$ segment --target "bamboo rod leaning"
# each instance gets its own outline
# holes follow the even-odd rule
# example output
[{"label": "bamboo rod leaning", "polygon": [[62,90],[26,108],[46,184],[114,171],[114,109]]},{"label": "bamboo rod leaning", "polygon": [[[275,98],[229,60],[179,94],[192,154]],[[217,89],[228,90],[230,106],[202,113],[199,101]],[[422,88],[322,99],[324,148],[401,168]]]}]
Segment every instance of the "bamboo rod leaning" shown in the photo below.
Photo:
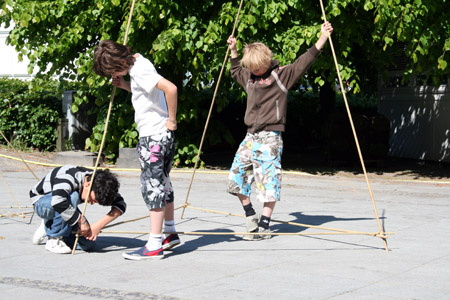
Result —
[{"label": "bamboo rod leaning", "polygon": [[[91,184],[89,185],[87,197],[84,203],[83,209],[80,218],[82,218],[85,214],[86,209],[87,205],[90,195],[94,179],[100,159],[103,149],[104,143],[106,136],[107,130],[113,103],[116,90],[116,88],[114,85],[110,99],[107,115],[105,122],[104,130],[101,143],[98,154],[97,158],[91,178]],[[123,44],[125,45],[127,41],[130,26],[135,4],[135,0],[133,0],[130,10]],[[79,234],[77,234],[75,240],[74,245],[72,251],[72,255],[74,254],[78,243],[79,238]]]},{"label": "bamboo rod leaning", "polygon": [[31,173],[32,173],[35,178],[35,179],[39,181],[39,178],[37,176],[29,166],[26,161],[25,161],[21,155],[10,142],[6,137],[0,129],[0,133],[10,147],[17,153],[21,160],[26,166]]},{"label": "bamboo rod leaning", "polygon": [[[217,93],[218,89],[224,69],[227,62],[228,57],[229,53],[229,47],[227,47],[226,55],[225,56],[217,82],[211,103],[208,115],[206,121],[198,151],[195,161],[195,163],[191,179],[189,184],[185,201],[185,206],[188,200],[191,188],[197,167],[204,140],[208,126]],[[243,3],[243,0],[241,0],[237,13],[231,35],[234,35],[236,29]],[[181,219],[183,218],[185,210],[184,206],[181,215]]]},{"label": "bamboo rod leaning", "polygon": [[[358,139],[352,118],[352,117],[346,96],[345,88],[344,87],[341,76],[338,63],[335,52],[331,36],[329,34],[328,38],[333,57],[342,94],[349,119],[352,131],[355,141],[360,161],[368,189],[371,199],[380,232],[383,232],[383,230],[374,199],[370,183],[367,174],[363,158]],[[324,22],[328,22],[327,21],[326,15],[322,0],[319,0]],[[388,246],[386,240],[382,238],[387,253],[389,251]]]},{"label": "bamboo rod leaning", "polygon": [[[32,173],[35,178],[35,179],[39,181],[39,179],[23,158],[22,156],[15,148],[6,137],[2,131],[0,129],[0,133],[9,146],[13,149],[15,153],[19,156],[21,161],[24,163],[28,170]],[[12,192],[10,187],[5,179],[2,174],[0,172],[0,176],[2,180],[7,188],[8,191],[15,202],[21,213],[20,215],[24,220],[26,217],[21,207],[16,198]],[[11,216],[16,216],[16,214],[12,214]]]},{"label": "bamboo rod leaning", "polygon": [[16,198],[12,192],[11,188],[10,187],[6,181],[2,173],[0,171],[0,177],[4,183],[7,188],[8,191],[15,202],[21,213],[21,215],[25,220],[25,216],[21,206],[20,205]]}]

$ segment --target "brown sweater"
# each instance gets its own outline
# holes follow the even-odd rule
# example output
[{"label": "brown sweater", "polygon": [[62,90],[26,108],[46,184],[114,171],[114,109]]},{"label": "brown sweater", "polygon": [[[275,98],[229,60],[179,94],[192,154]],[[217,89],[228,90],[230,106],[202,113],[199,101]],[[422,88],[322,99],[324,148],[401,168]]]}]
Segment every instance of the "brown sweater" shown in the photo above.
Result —
[{"label": "brown sweater", "polygon": [[240,66],[240,58],[231,58],[231,75],[245,90],[247,94],[247,106],[244,121],[248,128],[248,132],[253,133],[264,130],[271,131],[285,131],[287,104],[287,95],[288,91],[306,72],[312,64],[320,52],[314,45],[305,53],[296,59],[295,63],[285,66],[279,66],[279,61],[273,60],[268,71],[260,77],[253,74],[247,69]]}]

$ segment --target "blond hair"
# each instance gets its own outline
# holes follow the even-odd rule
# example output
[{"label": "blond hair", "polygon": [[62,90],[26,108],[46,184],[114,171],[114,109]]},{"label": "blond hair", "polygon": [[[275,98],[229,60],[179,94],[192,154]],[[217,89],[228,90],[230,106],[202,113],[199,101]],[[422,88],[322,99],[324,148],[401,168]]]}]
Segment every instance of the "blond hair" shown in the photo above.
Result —
[{"label": "blond hair", "polygon": [[243,56],[241,62],[241,66],[242,66],[252,71],[269,66],[272,59],[273,55],[272,51],[264,44],[260,42],[257,42],[245,45],[243,52]]}]

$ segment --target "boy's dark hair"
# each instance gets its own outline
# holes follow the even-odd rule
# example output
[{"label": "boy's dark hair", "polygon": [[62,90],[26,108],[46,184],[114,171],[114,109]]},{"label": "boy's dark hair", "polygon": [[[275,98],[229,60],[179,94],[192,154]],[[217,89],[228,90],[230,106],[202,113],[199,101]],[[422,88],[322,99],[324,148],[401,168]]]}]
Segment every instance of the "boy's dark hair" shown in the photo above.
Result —
[{"label": "boy's dark hair", "polygon": [[128,46],[120,44],[110,40],[102,40],[96,48],[94,52],[94,56],[93,69],[96,74],[106,77],[111,75],[116,72],[120,72],[126,70],[134,64],[133,49]]},{"label": "boy's dark hair", "polygon": [[[119,189],[120,183],[119,183],[116,175],[112,173],[107,169],[103,170],[98,170],[95,175],[93,184],[91,189],[95,194],[95,198],[100,205],[105,206],[111,206],[115,199]],[[93,175],[88,175],[86,180],[90,181]]]}]

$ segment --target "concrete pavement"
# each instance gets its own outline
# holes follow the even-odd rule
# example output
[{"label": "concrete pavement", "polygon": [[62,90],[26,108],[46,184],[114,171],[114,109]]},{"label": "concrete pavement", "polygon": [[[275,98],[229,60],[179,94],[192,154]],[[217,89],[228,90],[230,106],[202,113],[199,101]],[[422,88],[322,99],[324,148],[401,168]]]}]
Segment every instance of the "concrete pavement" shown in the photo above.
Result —
[{"label": "concrete pavement", "polygon": [[[9,214],[18,212],[11,192],[26,213],[32,212],[27,193],[36,180],[30,172],[6,164],[0,169],[7,184],[0,182],[0,268],[0,294],[3,299],[269,299],[450,299],[450,211],[449,206],[450,182],[442,180],[426,180],[422,181],[385,179],[369,174],[370,181],[381,224],[385,231],[395,233],[388,238],[389,253],[385,251],[381,238],[364,235],[340,235],[276,236],[268,240],[249,242],[233,235],[181,235],[183,244],[166,253],[165,259],[155,261],[130,261],[122,258],[122,253],[134,250],[146,243],[148,234],[104,233],[98,238],[96,251],[91,253],[78,251],[73,255],[58,255],[46,251],[44,246],[32,246],[31,239],[41,220],[37,217],[24,219]],[[285,173],[283,179],[282,200],[275,208],[274,219],[330,228],[378,233],[379,229],[366,183],[361,176],[316,176],[299,173]],[[190,193],[189,203],[195,207],[237,214],[244,214],[238,200],[225,192],[227,175],[223,172],[203,172],[197,171]],[[176,211],[176,231],[193,232],[197,231],[230,233],[245,231],[244,218],[214,213],[188,208],[180,220],[181,209]],[[117,171],[121,184],[121,192],[128,204],[128,211],[117,222],[145,216],[148,214],[140,194],[139,172]],[[176,206],[184,203],[191,176],[189,172],[174,170],[172,178],[176,196]],[[149,231],[149,219],[145,218],[106,229],[112,231]],[[327,231],[272,222],[270,227],[277,232],[291,232],[314,233]],[[106,207],[88,206],[86,215],[90,221],[95,220],[107,212]],[[35,170],[39,177],[44,176],[50,168],[40,167]],[[259,213],[262,205],[254,203]]]}]

